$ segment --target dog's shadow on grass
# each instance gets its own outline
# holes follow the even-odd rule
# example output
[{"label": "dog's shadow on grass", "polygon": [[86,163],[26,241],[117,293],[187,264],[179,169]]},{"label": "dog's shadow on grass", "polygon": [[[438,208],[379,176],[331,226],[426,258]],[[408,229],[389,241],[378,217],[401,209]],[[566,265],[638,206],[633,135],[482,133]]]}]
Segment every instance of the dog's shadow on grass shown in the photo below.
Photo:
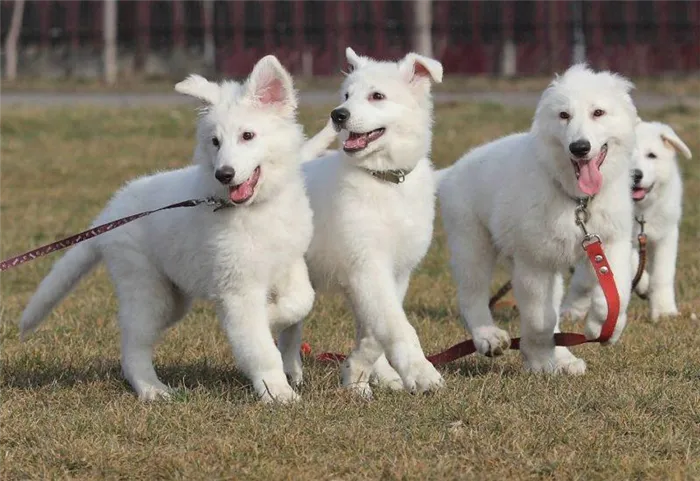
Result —
[{"label": "dog's shadow on grass", "polygon": [[[124,386],[124,389],[131,389],[121,371],[119,360],[98,358],[76,365],[57,360],[40,364],[23,359],[3,363],[0,375],[0,389],[34,390],[49,387],[61,389],[96,383],[108,383],[115,382]],[[193,362],[171,363],[156,366],[156,371],[161,381],[177,390],[186,390],[203,389],[213,391],[250,389],[250,383],[233,365],[209,362],[204,359]]]}]

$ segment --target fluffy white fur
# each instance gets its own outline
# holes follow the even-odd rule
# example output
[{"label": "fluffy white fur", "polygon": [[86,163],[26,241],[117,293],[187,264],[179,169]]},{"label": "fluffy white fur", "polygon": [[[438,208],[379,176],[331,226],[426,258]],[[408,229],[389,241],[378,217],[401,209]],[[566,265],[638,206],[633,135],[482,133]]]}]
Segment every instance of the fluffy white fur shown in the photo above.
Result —
[{"label": "fluffy white fur", "polygon": [[[646,268],[636,289],[641,294],[648,294],[652,319],[657,320],[663,316],[677,316],[674,284],[680,221],[682,213],[682,181],[677,159],[677,152],[688,159],[692,157],[690,150],[669,125],[657,122],[640,122],[636,128],[637,145],[635,150],[632,174],[633,179],[632,194],[634,202],[634,216],[645,221],[648,255]],[[581,281],[582,271],[577,268],[572,279],[571,286],[564,303],[563,312],[575,319],[584,318],[590,306],[590,294]],[[633,230],[632,272],[636,272],[639,262],[637,237],[640,232],[640,225],[635,221]]]},{"label": "fluffy white fur", "polygon": [[[538,372],[584,373],[586,364],[565,348],[553,346],[553,333],[558,330],[559,311],[563,292],[563,271],[577,262],[587,262],[581,244],[583,234],[575,222],[576,198],[587,197],[580,187],[572,162],[571,143],[582,140],[591,142],[587,160],[595,161],[606,143],[609,149],[600,170],[603,180],[600,190],[590,203],[588,229],[601,237],[620,292],[621,312],[612,341],[616,343],[626,323],[626,308],[629,298],[630,267],[629,263],[632,204],[629,194],[629,173],[635,138],[636,109],[629,94],[632,84],[625,79],[609,72],[594,72],[584,65],[575,65],[553,81],[541,96],[530,132],[510,135],[474,149],[440,174],[439,196],[451,254],[452,273],[458,285],[460,311],[480,353],[491,356],[504,353],[510,342],[508,333],[495,325],[488,307],[490,279],[498,254],[506,258],[512,268],[512,280],[521,320],[521,352],[528,370]],[[593,308],[584,332],[590,338],[598,336],[607,313],[606,302],[592,270],[586,266],[584,283],[593,289]]]},{"label": "fluffy white fur", "polygon": [[[399,62],[382,62],[359,56],[348,47],[346,54],[352,70],[342,85],[340,107],[349,111],[348,121],[336,125],[344,147],[350,132],[365,133],[378,128],[386,128],[384,134],[356,153],[342,151],[305,164],[306,183],[314,214],[314,234],[307,256],[312,282],[317,290],[340,290],[346,294],[355,316],[357,330],[356,347],[342,366],[342,384],[365,396],[371,396],[370,375],[381,384],[396,389],[403,387],[410,391],[434,390],[443,384],[442,377],[425,357],[415,330],[408,321],[402,305],[412,271],[425,255],[431,241],[434,216],[435,190],[432,165],[428,157],[431,143],[432,103],[430,90],[431,82],[441,82],[443,69],[439,62],[410,52]],[[385,171],[395,169],[410,171],[400,185],[374,177],[369,171]],[[381,93],[386,98],[374,100],[373,93]],[[292,351],[299,348],[294,346],[286,349]]]},{"label": "fluffy white fur", "polygon": [[[305,191],[300,165],[304,136],[295,116],[297,102],[291,78],[273,55],[261,58],[245,83],[227,82],[216,84],[194,74],[176,86],[177,91],[201,99],[205,104],[199,120],[193,166],[136,179],[119,191],[95,220],[96,224],[187,199],[214,196],[228,198],[231,187],[214,178],[216,170],[229,166],[236,170],[230,186],[244,183],[260,168],[260,177],[251,197],[239,205],[213,212],[211,207],[185,208],[156,213],[76,246],[60,259],[32,297],[21,319],[22,333],[35,328],[91,267],[104,259],[117,291],[122,342],[122,371],[141,399],[167,398],[171,390],[159,380],[152,364],[153,346],[164,331],[184,316],[194,297],[213,300],[240,369],[249,377],[258,396],[264,401],[291,401],[299,398],[284,376],[289,375],[294,383],[302,380],[300,351],[277,350],[272,330],[282,330],[281,339],[297,334],[295,326],[310,311],[314,298],[304,258],[312,233],[312,213]],[[254,138],[246,140],[243,132],[253,132]]]}]

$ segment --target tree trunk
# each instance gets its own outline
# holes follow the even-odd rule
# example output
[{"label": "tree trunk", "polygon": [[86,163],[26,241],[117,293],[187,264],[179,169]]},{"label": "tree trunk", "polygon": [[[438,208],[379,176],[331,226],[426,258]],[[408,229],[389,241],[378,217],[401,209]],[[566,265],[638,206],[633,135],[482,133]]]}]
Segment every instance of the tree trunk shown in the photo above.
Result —
[{"label": "tree trunk", "polygon": [[5,67],[6,71],[6,79],[13,82],[17,76],[17,46],[21,30],[24,10],[24,0],[15,0],[14,5],[10,28],[6,40],[6,63]]},{"label": "tree trunk", "polygon": [[103,34],[104,44],[103,48],[104,78],[105,82],[109,85],[115,85],[117,77],[117,49],[116,45],[117,21],[117,9],[116,0],[104,0]]},{"label": "tree trunk", "polygon": [[202,5],[203,11],[204,35],[204,59],[205,65],[209,68],[213,68],[215,65],[215,40],[213,28],[213,14],[214,4],[212,0],[204,0]]},{"label": "tree trunk", "polygon": [[413,47],[416,52],[422,55],[429,57],[433,57],[432,38],[432,0],[414,0],[414,18]]}]

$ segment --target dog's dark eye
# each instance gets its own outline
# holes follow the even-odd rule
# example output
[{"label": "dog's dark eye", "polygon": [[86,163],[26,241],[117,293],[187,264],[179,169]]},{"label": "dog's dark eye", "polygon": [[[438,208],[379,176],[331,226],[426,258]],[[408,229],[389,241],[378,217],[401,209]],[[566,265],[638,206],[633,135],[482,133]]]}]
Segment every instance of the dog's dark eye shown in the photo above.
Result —
[{"label": "dog's dark eye", "polygon": [[604,114],[605,116],[605,111],[601,109],[597,109],[593,112],[593,116],[596,117],[602,117]]},{"label": "dog's dark eye", "polygon": [[385,95],[379,92],[375,92],[371,94],[370,99],[376,101],[384,100],[386,98]]},{"label": "dog's dark eye", "polygon": [[345,100],[348,100],[349,96],[350,95],[346,92],[344,95]]},{"label": "dog's dark eye", "polygon": [[652,159],[656,159],[657,157],[657,155],[655,153],[651,152],[647,154],[647,157]]},{"label": "dog's dark eye", "polygon": [[217,148],[221,147],[220,146],[220,142],[218,138],[214,137],[212,139],[212,144]]},{"label": "dog's dark eye", "polygon": [[560,119],[562,119],[566,120],[570,119],[570,115],[566,112],[560,112],[559,115]]},{"label": "dog's dark eye", "polygon": [[252,140],[255,136],[255,133],[248,131],[244,132],[243,132],[242,136],[241,136],[244,141],[248,141]]}]

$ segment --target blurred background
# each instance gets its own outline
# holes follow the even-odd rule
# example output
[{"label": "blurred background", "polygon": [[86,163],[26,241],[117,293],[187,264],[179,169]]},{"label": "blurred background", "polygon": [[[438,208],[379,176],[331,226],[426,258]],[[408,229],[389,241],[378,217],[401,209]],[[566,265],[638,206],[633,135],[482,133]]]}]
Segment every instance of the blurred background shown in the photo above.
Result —
[{"label": "blurred background", "polygon": [[698,75],[700,71],[700,0],[583,1],[577,0],[457,1],[453,0],[363,1],[243,1],[1,0],[2,76],[9,81],[25,79],[100,81],[111,85],[129,79],[179,79],[190,71],[215,76],[241,77],[248,73],[256,59],[273,52],[294,75],[302,78],[335,75],[344,67],[344,48],[350,44],[357,52],[379,58],[400,57],[411,49],[440,59],[449,75],[500,77],[549,76],[576,61],[587,60],[596,68],[610,68],[631,76]]}]

